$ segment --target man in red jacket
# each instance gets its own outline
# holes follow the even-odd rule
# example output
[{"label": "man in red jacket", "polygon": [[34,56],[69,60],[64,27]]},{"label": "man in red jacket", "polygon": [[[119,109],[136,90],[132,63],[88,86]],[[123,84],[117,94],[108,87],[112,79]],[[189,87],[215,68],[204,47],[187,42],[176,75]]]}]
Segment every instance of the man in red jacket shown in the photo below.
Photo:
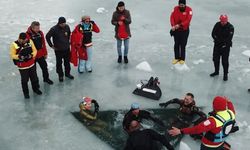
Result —
[{"label": "man in red jacket", "polygon": [[49,79],[49,75],[47,65],[48,67],[46,60],[48,53],[47,55],[47,50],[45,42],[44,34],[43,33],[40,29],[40,23],[36,21],[33,21],[31,24],[31,25],[26,32],[28,39],[32,39],[37,50],[36,61],[40,66],[42,70],[43,76],[43,81],[46,82],[51,85],[53,84],[53,81]]},{"label": "man in red jacket", "polygon": [[176,6],[172,12],[170,17],[171,27],[172,27],[170,31],[171,36],[174,36],[174,42],[175,42],[174,46],[175,58],[172,62],[174,64],[178,63],[183,64],[185,63],[185,49],[187,42],[189,34],[189,28],[192,17],[192,9],[188,6],[186,6],[186,0],[179,0],[179,6]]},{"label": "man in red jacket", "polygon": [[201,150],[223,150],[224,145],[226,137],[233,131],[235,123],[235,110],[233,105],[232,102],[225,97],[219,96],[218,96],[214,98],[213,103],[213,111],[208,118],[208,119],[195,126],[187,128],[180,129],[173,127],[169,132],[170,135],[175,136],[181,134],[197,134],[205,132],[205,134],[202,138]]}]

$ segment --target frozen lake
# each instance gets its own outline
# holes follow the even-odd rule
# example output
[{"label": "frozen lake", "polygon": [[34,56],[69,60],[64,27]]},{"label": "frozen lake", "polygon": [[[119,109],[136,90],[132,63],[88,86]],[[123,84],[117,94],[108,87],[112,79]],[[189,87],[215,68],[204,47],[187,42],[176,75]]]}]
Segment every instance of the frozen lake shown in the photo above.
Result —
[{"label": "frozen lake", "polygon": [[[205,112],[209,112],[212,108],[212,100],[215,95],[223,95],[229,97],[235,105],[237,121],[240,127],[240,131],[231,135],[227,141],[232,145],[232,149],[243,150],[249,149],[250,120],[248,116],[250,109],[250,95],[247,91],[250,86],[250,65],[248,61],[250,48],[249,26],[250,22],[250,0],[233,1],[223,0],[197,0],[187,1],[187,5],[192,6],[194,15],[191,23],[189,39],[187,47],[186,66],[173,66],[171,62],[174,55],[173,48],[173,40],[169,34],[170,25],[169,20],[170,13],[178,1],[148,0],[142,0],[125,1],[126,7],[130,11],[132,18],[131,30],[132,34],[129,53],[129,64],[117,64],[116,41],[114,37],[114,27],[110,23],[113,12],[118,2],[113,0],[74,0],[70,1],[50,0],[26,0],[22,1],[12,0],[1,0],[0,5],[1,16],[0,21],[0,96],[0,150],[74,150],[78,149],[95,150],[110,150],[109,146],[97,138],[73,117],[69,112],[78,110],[78,105],[83,96],[89,96],[99,101],[100,110],[128,109],[131,103],[136,101],[144,108],[159,108],[158,103],[177,97],[181,97],[188,92],[194,93],[197,104],[205,107]],[[25,31],[31,22],[35,20],[40,21],[42,30],[46,33],[57,21],[58,17],[65,16],[72,30],[79,21],[82,15],[89,15],[99,25],[101,32],[93,36],[94,43],[93,52],[93,73],[77,74],[77,68],[72,67],[72,73],[76,78],[72,81],[66,79],[63,83],[59,83],[55,68],[55,58],[53,50],[48,48],[49,56],[48,60],[51,78],[55,84],[50,86],[42,82],[41,68],[37,68],[43,96],[34,95],[30,92],[31,99],[27,100],[23,98],[18,70],[13,64],[9,57],[9,46],[11,42],[17,39],[19,33]],[[212,60],[213,41],[210,34],[221,13],[228,13],[229,21],[236,27],[230,56],[229,79],[226,83],[222,79],[222,69],[220,76],[212,79],[208,75],[214,71]],[[147,79],[151,76],[158,76],[163,95],[159,102],[132,95],[132,91],[136,88],[136,84],[142,79]],[[184,144],[178,149],[185,150],[190,149],[194,150],[199,149],[200,143],[187,136],[183,139]],[[135,67],[142,62],[147,63],[147,71]]]}]

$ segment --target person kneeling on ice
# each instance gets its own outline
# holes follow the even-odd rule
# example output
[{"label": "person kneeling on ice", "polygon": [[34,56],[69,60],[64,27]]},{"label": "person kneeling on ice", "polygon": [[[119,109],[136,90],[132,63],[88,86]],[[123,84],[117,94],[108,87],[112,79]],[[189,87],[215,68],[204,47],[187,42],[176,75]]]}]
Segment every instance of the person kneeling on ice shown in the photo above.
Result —
[{"label": "person kneeling on ice", "polygon": [[[205,113],[201,111],[200,110],[196,105],[195,103],[194,96],[192,93],[187,93],[184,98],[185,99],[181,99],[175,98],[165,103],[160,103],[159,105],[162,107],[166,107],[170,104],[179,104],[179,110],[177,114],[177,118],[170,124],[173,126],[180,128],[188,127],[193,124],[196,125],[203,121],[207,119],[207,117]],[[200,136],[200,134],[198,135],[191,135],[192,137],[197,138],[201,138],[202,134]],[[196,116],[198,115],[199,117],[197,118]],[[195,118],[195,122],[194,120]]]},{"label": "person kneeling on ice", "polygon": [[210,113],[210,115],[207,120],[206,120],[195,126],[187,128],[179,129],[175,127],[172,127],[172,129],[168,131],[170,135],[175,136],[181,134],[194,134],[205,133],[201,140],[202,142],[200,149],[201,150],[228,150],[230,149],[230,145],[225,142],[226,136],[227,138],[230,133],[237,131],[234,129],[238,127],[235,126],[235,110],[233,105],[231,101],[225,97],[220,96],[216,96],[213,101],[213,113]]},{"label": "person kneeling on ice", "polygon": [[161,126],[165,127],[164,123],[159,119],[151,116],[150,112],[149,112],[145,110],[140,110],[139,105],[138,103],[133,103],[131,104],[131,108],[125,115],[123,121],[123,128],[126,132],[130,133],[129,128],[130,125],[133,120],[135,120],[139,122],[143,121],[141,120],[144,119],[149,119],[153,121]]},{"label": "person kneeling on ice", "polygon": [[[89,125],[97,119],[97,115],[99,111],[99,106],[96,100],[92,99],[88,97],[83,97],[83,103],[82,101],[79,105],[81,118],[88,124],[86,125]],[[94,104],[94,108],[92,107],[93,105],[91,104]]]},{"label": "person kneeling on ice", "polygon": [[130,134],[128,139],[127,140],[124,150],[156,150],[160,149],[158,145],[157,146],[157,141],[158,141],[166,147],[167,147],[168,150],[174,150],[173,146],[171,145],[164,135],[162,135],[151,129],[142,129],[142,127],[138,121],[133,120],[129,126]]}]

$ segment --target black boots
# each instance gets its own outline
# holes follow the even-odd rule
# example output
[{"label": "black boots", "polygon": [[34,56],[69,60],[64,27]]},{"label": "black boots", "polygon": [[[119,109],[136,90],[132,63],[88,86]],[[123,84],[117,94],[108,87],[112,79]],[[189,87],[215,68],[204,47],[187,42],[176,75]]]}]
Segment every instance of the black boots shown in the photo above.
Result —
[{"label": "black boots", "polygon": [[122,62],[122,56],[119,56],[117,62],[120,63]]},{"label": "black boots", "polygon": [[211,72],[210,77],[213,77],[219,75],[219,72],[213,72],[215,73],[212,73]]},{"label": "black boots", "polygon": [[[122,62],[122,56],[118,56],[118,58],[117,62],[120,63]],[[128,63],[128,59],[127,56],[124,56],[124,63],[128,64],[126,63]]]},{"label": "black boots", "polygon": [[228,79],[228,75],[226,74],[224,74],[223,79],[225,81],[229,80]]},{"label": "black boots", "polygon": [[248,89],[248,92],[250,92],[250,89]]},{"label": "black boots", "polygon": [[75,77],[70,74],[68,74],[64,76],[66,76],[66,77],[73,80],[74,78]]},{"label": "black boots", "polygon": [[50,85],[54,84],[53,83],[53,81],[48,78],[49,79],[45,79],[44,82],[48,83]]},{"label": "black boots", "polygon": [[42,92],[38,89],[32,91],[38,95],[42,95]]},{"label": "black boots", "polygon": [[128,60],[127,56],[124,56],[124,61],[127,65],[128,61]]}]

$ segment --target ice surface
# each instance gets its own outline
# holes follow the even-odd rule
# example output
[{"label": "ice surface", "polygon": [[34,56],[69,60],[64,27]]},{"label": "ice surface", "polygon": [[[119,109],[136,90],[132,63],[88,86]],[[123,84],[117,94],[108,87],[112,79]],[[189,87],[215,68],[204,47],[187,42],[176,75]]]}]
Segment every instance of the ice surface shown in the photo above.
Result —
[{"label": "ice surface", "polygon": [[143,71],[152,72],[152,68],[151,67],[147,61],[144,61],[142,62],[136,66],[136,68]]},{"label": "ice surface", "polygon": [[180,148],[178,149],[183,150],[191,150],[191,149],[185,142],[181,141],[180,144]]},{"label": "ice surface", "polygon": [[179,71],[190,71],[190,69],[187,65],[186,63],[182,64],[181,64],[178,63],[174,65],[174,69],[175,69]]},{"label": "ice surface", "polygon": [[244,55],[250,57],[250,50],[246,50],[241,53]]},{"label": "ice surface", "polygon": [[97,9],[96,12],[100,14],[108,12],[104,7],[101,7]]},{"label": "ice surface", "polygon": [[198,59],[200,60],[195,60],[194,59],[193,64],[197,65],[205,62],[203,59]]},{"label": "ice surface", "polygon": [[[191,24],[186,55],[186,65],[177,67],[184,67],[178,69],[170,63],[174,56],[173,47],[173,39],[169,35],[170,24],[169,16],[177,1],[135,0],[131,1],[125,0],[126,8],[130,10],[132,21],[131,28],[132,38],[130,39],[129,60],[128,64],[117,64],[116,40],[114,36],[114,26],[109,23],[118,1],[92,0],[78,0],[66,1],[52,0],[42,1],[26,0],[19,3],[15,0],[1,0],[0,5],[1,12],[0,23],[0,71],[0,104],[0,150],[73,150],[86,148],[90,150],[110,150],[111,148],[91,133],[69,113],[73,111],[77,111],[79,102],[83,96],[89,96],[98,100],[101,110],[129,109],[131,103],[136,101],[144,108],[159,108],[158,103],[166,101],[175,97],[182,97],[187,92],[194,93],[197,105],[203,106],[206,113],[211,111],[213,97],[217,95],[224,95],[230,98],[235,105],[237,122],[243,125],[239,132],[231,135],[227,140],[232,146],[233,150],[245,150],[249,149],[250,120],[249,116],[250,108],[250,94],[246,92],[250,85],[250,65],[248,60],[249,54],[245,57],[242,52],[249,51],[250,45],[249,27],[250,21],[250,0],[235,1],[221,0],[197,0],[187,1],[188,5],[192,6],[194,15]],[[48,61],[50,77],[55,83],[51,87],[43,82],[41,70],[37,64],[37,67],[40,85],[43,96],[34,95],[30,86],[30,100],[24,100],[22,95],[19,72],[9,57],[9,44],[17,38],[19,33],[25,31],[32,21],[37,20],[41,21],[41,28],[46,34],[49,29],[57,23],[58,17],[63,16],[77,20],[69,24],[72,30],[82,15],[90,15],[100,28],[101,32],[93,35],[93,73],[77,74],[77,68],[72,66],[72,73],[76,78],[72,81],[65,79],[64,83],[59,83],[55,67],[55,58],[53,50],[48,47]],[[229,20],[235,27],[235,34],[230,54],[229,80],[225,83],[222,79],[223,73],[221,66],[220,75],[214,78],[208,77],[214,70],[212,61],[213,43],[210,33],[221,12],[228,14]],[[139,80],[149,79],[150,75],[159,77],[161,83],[162,97],[158,102],[131,94]],[[183,141],[193,150],[199,149],[200,142],[192,140],[189,136],[184,136]],[[136,66],[146,60],[154,71],[147,72],[136,69]],[[103,7],[106,11],[102,14],[97,13],[97,9]],[[205,63],[194,64],[193,61],[203,59]]]}]

